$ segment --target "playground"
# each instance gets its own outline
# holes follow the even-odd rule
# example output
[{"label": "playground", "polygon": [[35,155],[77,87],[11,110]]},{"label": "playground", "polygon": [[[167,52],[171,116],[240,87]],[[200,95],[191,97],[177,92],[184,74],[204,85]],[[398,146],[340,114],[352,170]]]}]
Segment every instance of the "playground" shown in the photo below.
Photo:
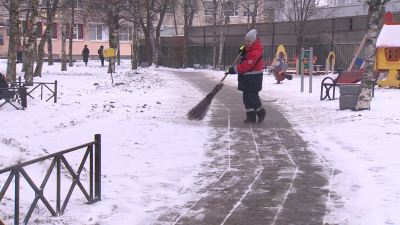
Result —
[{"label": "playground", "polygon": [[[374,70],[374,76],[376,83],[379,87],[400,88],[400,44],[396,38],[400,35],[400,22],[392,22],[393,17],[391,12],[387,12],[384,17],[385,19],[382,24],[382,28],[378,35],[376,47],[376,56]],[[273,74],[277,83],[280,84],[285,78],[282,74],[287,74],[304,77],[304,75],[308,76],[333,75],[338,73],[337,68],[335,68],[336,54],[332,51],[328,54],[325,60],[325,68],[322,70],[323,65],[316,64],[318,58],[313,53],[313,48],[307,49],[302,48],[300,55],[294,55],[290,58],[286,52],[284,45],[279,45],[276,51],[275,58],[271,61],[264,62],[264,67],[268,74]],[[361,54],[365,44],[367,33],[363,39],[359,46],[355,49],[352,60],[349,67],[345,69],[341,67],[340,71],[357,71],[357,75],[360,79],[349,80],[343,83],[358,83],[362,80],[362,76],[365,62]]]}]

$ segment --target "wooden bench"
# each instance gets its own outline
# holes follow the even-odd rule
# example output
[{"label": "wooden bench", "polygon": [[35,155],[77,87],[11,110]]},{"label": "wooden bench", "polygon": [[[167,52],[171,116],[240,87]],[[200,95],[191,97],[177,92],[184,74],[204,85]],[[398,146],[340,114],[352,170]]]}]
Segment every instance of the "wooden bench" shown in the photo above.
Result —
[{"label": "wooden bench", "polygon": [[[330,77],[327,77],[322,80],[321,85],[321,89],[320,100],[323,100],[327,98],[331,100],[335,99],[335,87],[337,86],[349,84],[354,84],[359,82],[362,81],[364,71],[339,71],[338,69],[338,76],[334,79]],[[380,72],[375,70],[373,75],[374,83],[372,92],[372,96],[374,96],[374,88],[379,77]],[[332,90],[332,97],[330,94]],[[326,80],[331,80],[329,81]]]}]

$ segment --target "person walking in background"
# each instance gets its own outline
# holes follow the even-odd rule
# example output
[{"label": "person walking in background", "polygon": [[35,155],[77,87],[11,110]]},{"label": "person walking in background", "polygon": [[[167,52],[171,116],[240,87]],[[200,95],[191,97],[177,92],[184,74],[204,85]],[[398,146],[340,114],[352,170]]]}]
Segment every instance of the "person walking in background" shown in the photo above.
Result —
[{"label": "person walking in background", "polygon": [[257,37],[257,32],[254,28],[246,34],[245,39],[246,46],[240,47],[241,55],[241,63],[237,65],[226,70],[225,74],[238,74],[238,90],[243,91],[243,102],[245,107],[246,113],[246,119],[243,121],[246,123],[256,123],[258,115],[258,122],[261,123],[265,118],[266,112],[262,105],[258,92],[262,90],[263,76],[263,70],[262,47]]},{"label": "person walking in background", "polygon": [[104,49],[103,45],[99,47],[101,48],[98,50],[98,54],[101,62],[101,66],[104,66],[104,60],[103,49]]},{"label": "person walking in background", "polygon": [[17,63],[22,63],[22,57],[23,51],[21,46],[19,44],[17,47]]},{"label": "person walking in background", "polygon": [[85,66],[87,66],[89,54],[90,52],[88,48],[87,49],[87,45],[85,45],[83,51],[82,50],[83,61],[85,62]]}]

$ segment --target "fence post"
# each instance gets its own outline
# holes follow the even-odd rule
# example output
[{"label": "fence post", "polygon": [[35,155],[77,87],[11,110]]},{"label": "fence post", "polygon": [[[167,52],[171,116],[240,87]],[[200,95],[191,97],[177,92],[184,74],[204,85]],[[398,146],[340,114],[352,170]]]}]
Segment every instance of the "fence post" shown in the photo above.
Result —
[{"label": "fence post", "polygon": [[62,215],[61,214],[61,181],[61,160],[60,156],[56,156],[57,158],[57,188],[56,195],[57,193],[56,202],[56,211],[58,216]]},{"label": "fence post", "polygon": [[57,103],[57,80],[55,80],[54,89],[55,90],[54,93],[54,103]]},{"label": "fence post", "polygon": [[310,60],[309,61],[309,93],[312,93],[312,85],[313,71],[314,67],[313,58],[313,47],[310,47],[309,52],[310,52],[309,55]]},{"label": "fence post", "polygon": [[20,201],[19,200],[20,182],[20,173],[19,168],[16,169],[15,178],[15,205],[14,220],[14,224],[19,224],[19,205]]},{"label": "fence post", "polygon": [[95,142],[96,140],[95,149],[95,197],[97,197],[100,202],[101,200],[101,134],[95,134]]},{"label": "fence post", "polygon": [[27,90],[25,86],[17,88],[20,90],[21,105],[23,108],[27,108]]}]

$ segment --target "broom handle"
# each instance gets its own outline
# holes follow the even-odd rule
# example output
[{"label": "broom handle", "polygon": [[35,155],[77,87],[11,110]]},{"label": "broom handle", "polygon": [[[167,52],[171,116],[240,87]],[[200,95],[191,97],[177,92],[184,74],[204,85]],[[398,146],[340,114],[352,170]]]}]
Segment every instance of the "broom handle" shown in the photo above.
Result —
[{"label": "broom handle", "polygon": [[[242,53],[242,51],[241,51],[235,60],[232,65],[235,65]],[[220,84],[224,82],[222,81],[224,81],[228,74],[225,74],[225,75],[219,83]]]}]

